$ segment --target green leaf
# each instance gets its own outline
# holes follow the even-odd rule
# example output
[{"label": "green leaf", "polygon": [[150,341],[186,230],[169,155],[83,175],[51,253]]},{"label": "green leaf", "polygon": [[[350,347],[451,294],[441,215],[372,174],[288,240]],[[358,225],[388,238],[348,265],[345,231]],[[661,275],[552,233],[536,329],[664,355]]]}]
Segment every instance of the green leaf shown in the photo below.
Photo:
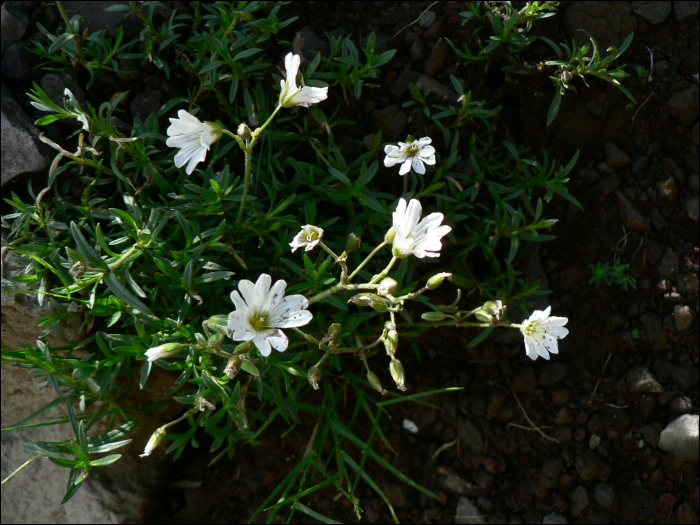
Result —
[{"label": "green leaf", "polygon": [[150,308],[147,306],[131,293],[127,289],[119,280],[113,270],[108,271],[110,272],[104,274],[104,282],[115,295],[131,307],[139,311],[149,315],[154,315]]},{"label": "green leaf", "polygon": [[257,367],[250,361],[246,359],[242,359],[241,362],[241,369],[250,374],[256,377],[260,377],[260,373]]},{"label": "green leaf", "polygon": [[117,461],[121,458],[121,454],[115,454],[100,458],[96,460],[90,461],[90,466],[105,466],[113,463]]},{"label": "green leaf", "polygon": [[323,523],[332,524],[339,524],[342,522],[338,522],[326,517],[298,502],[294,503],[294,508],[299,510],[311,517],[320,521]]},{"label": "green leaf", "polygon": [[71,221],[70,225],[72,234],[76,242],[78,250],[77,251],[87,259],[87,261],[98,268],[105,269],[109,269],[108,264],[102,259],[99,256],[92,246],[87,242],[76,222]]},{"label": "green leaf", "polygon": [[553,122],[557,115],[560,109],[561,105],[562,97],[561,92],[558,86],[556,86],[556,93],[553,99],[548,112],[546,125],[549,126]]}]

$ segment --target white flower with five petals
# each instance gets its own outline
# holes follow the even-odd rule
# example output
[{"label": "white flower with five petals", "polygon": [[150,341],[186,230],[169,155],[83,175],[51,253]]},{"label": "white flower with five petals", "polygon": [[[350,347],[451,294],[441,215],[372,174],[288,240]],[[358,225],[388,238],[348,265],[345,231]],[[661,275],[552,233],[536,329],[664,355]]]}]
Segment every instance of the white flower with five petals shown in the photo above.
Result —
[{"label": "white flower with five petals", "polygon": [[306,224],[294,238],[292,243],[288,244],[292,247],[292,252],[295,252],[299,248],[304,247],[306,251],[310,251],[320,243],[323,236],[324,230],[314,225]]},{"label": "white flower with five petals", "polygon": [[551,359],[549,354],[558,354],[558,340],[563,338],[569,333],[568,329],[564,327],[568,322],[567,318],[550,316],[551,306],[548,306],[545,311],[535,310],[530,317],[519,326],[524,338],[527,356],[536,361],[538,356],[547,360]]},{"label": "white flower with five petals", "polygon": [[302,87],[297,87],[296,80],[301,61],[299,56],[290,52],[285,58],[286,80],[281,80],[280,105],[287,108],[300,105],[304,107],[309,107],[309,105],[321,102],[327,98],[328,87],[324,87],[320,88],[316,87],[304,86],[302,77]]},{"label": "white flower with five petals", "polygon": [[252,341],[264,357],[270,356],[272,348],[283,353],[288,347],[288,339],[281,329],[304,326],[310,322],[313,316],[307,309],[309,304],[307,299],[301,295],[284,296],[287,284],[284,280],[278,280],[271,288],[271,276],[262,273],[255,284],[247,280],[241,280],[238,285],[239,291],[234,290],[231,294],[231,298],[236,308],[228,317],[227,335],[236,341]]},{"label": "white flower with five petals", "polygon": [[403,258],[413,255],[420,258],[429,257],[438,257],[442,247],[441,238],[451,232],[451,227],[444,225],[440,225],[444,217],[442,213],[435,212],[420,220],[422,208],[418,200],[412,199],[408,205],[402,197],[393,216],[393,228],[395,232],[393,239],[393,253],[396,257]]},{"label": "white flower with five petals", "polygon": [[402,176],[408,173],[412,167],[417,174],[425,174],[424,164],[435,165],[435,148],[429,144],[433,141],[429,137],[425,137],[418,140],[406,143],[399,142],[398,146],[390,145],[385,146],[384,150],[386,154],[384,161],[385,167],[390,167],[401,163],[399,174]]},{"label": "white flower with five petals", "polygon": [[170,118],[171,125],[167,129],[168,138],[166,142],[167,146],[181,149],[174,157],[175,164],[179,169],[187,163],[186,174],[191,175],[197,164],[204,161],[208,150],[222,135],[222,130],[218,125],[208,122],[203,122],[184,110],[178,110],[178,119]]}]

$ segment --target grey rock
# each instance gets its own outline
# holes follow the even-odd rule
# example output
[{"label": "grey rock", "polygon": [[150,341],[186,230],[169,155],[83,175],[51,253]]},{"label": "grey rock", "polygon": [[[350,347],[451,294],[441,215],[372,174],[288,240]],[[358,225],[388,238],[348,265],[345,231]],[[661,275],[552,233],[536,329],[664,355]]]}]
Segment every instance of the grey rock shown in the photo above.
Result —
[{"label": "grey rock", "polygon": [[700,290],[698,275],[691,273],[687,273],[679,275],[678,280],[678,291],[682,293],[698,293]]},{"label": "grey rock", "polygon": [[590,185],[594,184],[598,180],[600,175],[597,171],[589,169],[583,169],[579,171],[579,177],[585,182]]},{"label": "grey rock", "polygon": [[418,61],[422,60],[424,56],[426,51],[426,47],[424,43],[420,39],[416,39],[413,43],[410,50],[410,56],[413,61]]},{"label": "grey rock", "polygon": [[664,60],[659,61],[655,62],[653,68],[653,72],[654,76],[659,77],[663,77],[668,69],[669,65],[668,61]]},{"label": "grey rock", "polygon": [[[693,402],[689,397],[685,396],[678,396],[673,398],[669,404],[669,408],[670,412],[676,415],[688,414],[693,411]],[[661,430],[659,427],[659,434]]]},{"label": "grey rock", "polygon": [[459,525],[468,524],[486,524],[487,522],[485,518],[481,514],[477,506],[472,501],[465,497],[460,497],[457,506],[455,520],[455,524]]},{"label": "grey rock", "polygon": [[695,459],[699,459],[699,420],[698,415],[694,415],[684,414],[670,422],[661,433],[659,444],[660,448],[677,456]]},{"label": "grey rock", "polygon": [[656,184],[657,194],[663,199],[670,202],[674,201],[677,198],[678,190],[675,177],[670,177],[663,181],[658,181]]},{"label": "grey rock", "polygon": [[545,515],[542,520],[542,525],[563,525],[568,524],[566,517],[556,512],[552,512]]},{"label": "grey rock", "polygon": [[[81,32],[88,28],[91,34],[104,30],[110,38],[115,38],[119,29],[124,31],[124,42],[128,42],[133,39],[138,37],[143,25],[140,20],[133,16],[124,18],[124,11],[109,11],[105,10],[116,3],[114,0],[96,0],[88,2],[74,0],[62,2],[69,19],[79,15],[84,18],[80,25]],[[157,7],[154,15],[160,15],[167,20],[170,15]]]},{"label": "grey rock", "polygon": [[571,423],[574,419],[570,409],[565,406],[560,409],[555,417],[554,421],[556,425],[565,425]]},{"label": "grey rock", "polygon": [[478,470],[472,474],[473,479],[476,484],[483,489],[488,490],[493,485],[494,481],[494,476],[482,468]]},{"label": "grey rock", "polygon": [[614,168],[619,168],[628,165],[631,161],[628,155],[624,152],[612,142],[607,142],[604,147],[606,156],[606,162]]},{"label": "grey rock", "polygon": [[553,479],[557,479],[561,473],[564,467],[564,461],[560,456],[549,461],[543,465],[542,470],[543,474],[548,477]]},{"label": "grey rock", "polygon": [[696,0],[694,1],[674,1],[674,10],[676,17],[679,21],[684,19],[690,16],[698,14],[699,2]]},{"label": "grey rock", "polygon": [[446,28],[445,23],[441,20],[437,20],[426,30],[423,36],[427,41],[433,41],[443,37],[446,35]]},{"label": "grey rock", "polygon": [[[48,167],[53,150],[39,140],[40,131],[35,127],[7,89],[2,83],[2,98],[0,118],[2,134],[2,147],[0,151],[0,168],[1,186],[21,175],[41,171]],[[3,316],[3,325],[7,324]]]},{"label": "grey rock", "polygon": [[578,517],[589,504],[589,499],[588,494],[586,489],[583,485],[579,485],[571,494],[571,512],[573,517]]},{"label": "grey rock", "polygon": [[568,443],[573,437],[573,433],[571,427],[567,425],[558,426],[555,431],[555,438],[562,443]]},{"label": "grey rock", "polygon": [[596,164],[595,169],[599,172],[606,175],[612,175],[616,173],[614,168],[607,163],[605,162],[601,162]]},{"label": "grey rock", "polygon": [[316,56],[319,50],[323,57],[328,57],[331,49],[329,44],[326,40],[319,37],[310,26],[305,26],[296,34],[292,43],[292,49],[294,53],[300,56],[302,67],[306,67]]},{"label": "grey rock", "polygon": [[430,95],[443,101],[457,105],[459,97],[456,92],[448,88],[443,84],[436,80],[426,75],[421,75],[416,82],[416,86],[422,94],[430,90]]},{"label": "grey rock", "polygon": [[648,156],[643,155],[634,161],[631,166],[633,172],[638,175],[644,172],[650,164],[650,160]]},{"label": "grey rock", "polygon": [[517,373],[511,383],[511,388],[514,392],[528,394],[533,393],[537,386],[537,380],[532,367],[528,365],[524,365]]},{"label": "grey rock", "polygon": [[685,201],[685,210],[689,218],[697,223],[700,213],[699,207],[700,203],[699,202],[698,195],[692,195],[687,197]]},{"label": "grey rock", "polygon": [[679,273],[680,260],[678,254],[670,248],[667,249],[658,267],[658,272],[661,279],[670,279]]},{"label": "grey rock", "polygon": [[658,24],[664,22],[672,10],[672,5],[671,1],[632,1],[632,9],[634,13],[643,18],[652,24]]},{"label": "grey rock", "polygon": [[648,259],[651,264],[655,264],[661,260],[663,253],[661,247],[658,243],[653,243],[650,247]]},{"label": "grey rock", "polygon": [[132,116],[142,118],[140,119],[145,120],[153,113],[157,113],[165,101],[163,95],[159,90],[153,90],[147,93],[140,93],[135,96],[131,104],[131,110]]},{"label": "grey rock", "polygon": [[421,75],[417,71],[411,70],[404,70],[398,77],[390,89],[391,94],[396,97],[401,97],[409,92],[410,83],[415,83]]},{"label": "grey rock", "polygon": [[664,392],[663,388],[654,376],[650,370],[642,366],[638,366],[629,370],[627,374],[627,384],[630,392],[659,393]]},{"label": "grey rock", "polygon": [[27,49],[34,46],[28,41],[21,41],[15,43],[10,46],[2,59],[0,66],[0,72],[4,81],[11,80],[17,81],[26,80],[30,78],[36,62],[36,56]]},{"label": "grey rock", "polygon": [[619,187],[621,181],[620,177],[616,174],[612,174],[605,177],[599,182],[598,187],[599,191],[604,195],[608,195],[614,191]]},{"label": "grey rock", "polygon": [[696,314],[694,310],[689,306],[687,305],[676,305],[674,308],[674,314],[676,325],[676,329],[679,331],[684,331],[690,329],[695,318]]},{"label": "grey rock", "polygon": [[668,333],[663,328],[661,319],[655,314],[648,313],[640,316],[640,320],[644,327],[648,339],[652,344],[662,345],[666,343],[668,339]]},{"label": "grey rock", "polygon": [[559,362],[548,363],[543,366],[539,379],[540,386],[552,386],[558,383],[567,377],[568,371],[565,365]]},{"label": "grey rock", "polygon": [[470,420],[462,417],[458,418],[458,434],[463,443],[465,443],[473,453],[478,454],[482,452],[484,447],[484,438],[481,429]]},{"label": "grey rock", "polygon": [[490,513],[493,508],[493,504],[490,499],[487,498],[483,496],[482,496],[478,498],[477,503],[485,512]]},{"label": "grey rock", "polygon": [[642,215],[641,211],[618,190],[615,190],[615,194],[622,222],[628,229],[632,229],[643,232],[647,232],[651,229],[648,220]]},{"label": "grey rock", "polygon": [[688,177],[688,187],[693,191],[699,191],[700,187],[700,179],[698,174],[694,173]]},{"label": "grey rock", "polygon": [[619,47],[628,35],[637,30],[637,19],[632,13],[630,2],[598,1],[600,2],[579,2],[567,5],[564,16],[569,36],[576,38],[580,35],[579,29],[587,30],[597,40],[599,49],[606,49],[611,46]]},{"label": "grey rock", "polygon": [[699,89],[697,85],[692,85],[684,90],[676,92],[667,103],[669,112],[681,125],[686,126],[693,124],[698,116],[699,110]]},{"label": "grey rock", "polygon": [[659,422],[654,422],[649,424],[645,425],[640,428],[640,431],[644,437],[645,441],[649,444],[654,447],[658,447],[659,439],[663,428],[663,424]]},{"label": "grey rock", "polygon": [[585,105],[589,112],[601,118],[607,117],[607,108],[603,104],[596,100],[591,100]]},{"label": "grey rock", "polygon": [[594,498],[597,503],[604,508],[610,508],[613,503],[615,498],[615,494],[611,486],[605,483],[597,483],[594,488]]},{"label": "grey rock", "polygon": [[408,117],[401,109],[398,105],[391,105],[382,109],[373,111],[371,115],[371,119],[374,125],[379,129],[388,140],[393,141],[400,139],[404,139],[408,122]]},{"label": "grey rock", "polygon": [[0,53],[3,57],[10,46],[20,40],[23,36],[26,30],[29,25],[30,21],[23,9],[15,6],[11,6],[9,2],[4,2],[0,8],[0,24],[1,28],[0,39],[0,44],[1,48]]},{"label": "grey rock", "polygon": [[675,179],[681,186],[684,185],[686,180],[685,173],[678,165],[673,159],[667,157],[663,159],[664,170],[672,175]]},{"label": "grey rock", "polygon": [[487,404],[486,418],[490,420],[497,416],[504,404],[509,394],[506,390],[497,388],[492,388],[489,393],[489,396]]},{"label": "grey rock", "polygon": [[683,365],[673,365],[670,370],[671,377],[679,388],[684,391],[690,391],[699,383],[699,374],[697,366]]},{"label": "grey rock", "polygon": [[449,45],[441,37],[433,46],[424,67],[424,74],[432,77],[438,73],[443,66],[450,50]]},{"label": "grey rock", "polygon": [[588,481],[592,480],[598,473],[600,462],[599,456],[594,451],[588,451],[583,454],[575,457],[575,467],[579,475],[583,480]]},{"label": "grey rock", "polygon": [[435,21],[437,16],[435,12],[428,10],[421,17],[419,22],[419,26],[426,28],[430,27]]},{"label": "grey rock", "polygon": [[660,231],[668,226],[668,224],[666,220],[658,209],[658,208],[654,207],[650,212],[650,219],[651,223],[655,230]]}]

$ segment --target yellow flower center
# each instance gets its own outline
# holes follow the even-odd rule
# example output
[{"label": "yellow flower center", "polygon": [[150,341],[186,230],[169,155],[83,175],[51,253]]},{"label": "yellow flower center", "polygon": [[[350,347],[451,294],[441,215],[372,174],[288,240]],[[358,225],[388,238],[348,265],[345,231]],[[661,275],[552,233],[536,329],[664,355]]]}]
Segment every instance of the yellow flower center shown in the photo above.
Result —
[{"label": "yellow flower center", "polygon": [[409,144],[406,148],[406,154],[411,157],[416,155],[417,154],[418,154],[420,148],[416,142],[414,142]]},{"label": "yellow flower center", "polygon": [[267,330],[271,328],[269,322],[269,317],[263,313],[257,312],[252,312],[248,319],[248,321],[252,329],[256,332],[262,332]]}]

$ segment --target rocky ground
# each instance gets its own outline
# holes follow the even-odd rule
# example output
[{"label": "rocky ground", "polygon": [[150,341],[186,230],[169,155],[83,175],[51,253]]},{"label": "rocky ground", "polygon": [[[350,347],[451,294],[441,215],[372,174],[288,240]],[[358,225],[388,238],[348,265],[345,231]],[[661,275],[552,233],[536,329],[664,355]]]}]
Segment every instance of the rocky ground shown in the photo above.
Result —
[{"label": "rocky ground", "polygon": [[[385,48],[398,48],[396,58],[382,70],[381,87],[367,92],[353,118],[358,121],[349,139],[360,139],[379,130],[391,141],[419,131],[425,122],[411,120],[399,106],[406,100],[409,82],[433,87],[433,94],[447,101],[456,96],[450,89],[450,74],[463,78],[478,97],[495,100],[505,106],[498,128],[508,129],[514,141],[545,149],[555,159],[569,159],[578,150],[581,157],[571,176],[570,191],[584,206],[583,212],[561,199],[549,211],[557,220],[555,241],[522,249],[519,264],[531,278],[541,278],[552,294],[530,306],[551,304],[556,315],[568,316],[570,333],[551,362],[531,362],[524,354],[521,338],[499,333],[469,352],[464,346],[475,334],[451,329],[427,334],[419,341],[424,356],[421,364],[407,356],[404,362],[412,392],[462,385],[463,391],[429,400],[440,408],[394,405],[383,429],[397,456],[377,442],[375,449],[397,468],[439,496],[439,501],[426,498],[368,461],[370,475],[381,486],[403,522],[510,523],[698,523],[698,515],[698,91],[698,2],[563,2],[556,17],[535,23],[533,32],[559,42],[591,31],[603,48],[619,44],[633,31],[635,40],[623,58],[631,72],[639,65],[649,68],[649,47],[655,56],[651,83],[635,73],[624,82],[640,104],[629,111],[626,98],[615,87],[595,78],[565,96],[559,116],[548,129],[544,123],[554,88],[544,85],[545,99],[532,96],[529,86],[509,84],[495,67],[486,76],[473,65],[467,71],[443,39],[471,43],[470,27],[461,25],[462,2],[438,2],[419,22],[408,27],[431,3],[338,2],[330,12],[323,2],[300,2],[286,8],[301,18],[278,36],[292,42],[299,55],[323,45],[319,35],[352,33],[359,41],[374,30]],[[283,440],[276,438],[288,428],[273,423],[260,444],[206,470],[210,458],[205,445],[171,464],[164,456],[148,462],[161,479],[142,486],[140,520],[170,523],[246,521],[303,454],[314,421],[306,421]],[[42,79],[45,73],[29,67],[25,40],[35,37],[35,21],[52,10],[42,2],[6,2],[3,6],[3,194],[27,184],[15,174],[38,170],[34,167],[7,169],[5,115],[33,114],[24,95],[32,80],[65,88],[66,78]],[[132,116],[144,116],[175,94],[156,71],[133,82]],[[615,248],[637,282],[637,290],[589,283],[589,264],[612,261]],[[327,489],[312,496],[307,506],[341,521],[358,521],[348,503]],[[365,522],[392,522],[387,505],[366,485],[359,484]],[[6,24],[20,9],[29,15],[20,35],[10,42]],[[88,3],[64,2],[89,20],[101,14]],[[94,477],[93,486],[120,487],[107,469]],[[3,522],[31,521],[32,517],[8,517],[3,509]],[[416,435],[404,429],[404,418],[418,426]],[[105,492],[94,490],[96,501],[109,499]],[[128,519],[116,509],[113,521]],[[138,477],[139,463],[133,461],[132,474]],[[167,5],[187,10],[185,2]]]}]

